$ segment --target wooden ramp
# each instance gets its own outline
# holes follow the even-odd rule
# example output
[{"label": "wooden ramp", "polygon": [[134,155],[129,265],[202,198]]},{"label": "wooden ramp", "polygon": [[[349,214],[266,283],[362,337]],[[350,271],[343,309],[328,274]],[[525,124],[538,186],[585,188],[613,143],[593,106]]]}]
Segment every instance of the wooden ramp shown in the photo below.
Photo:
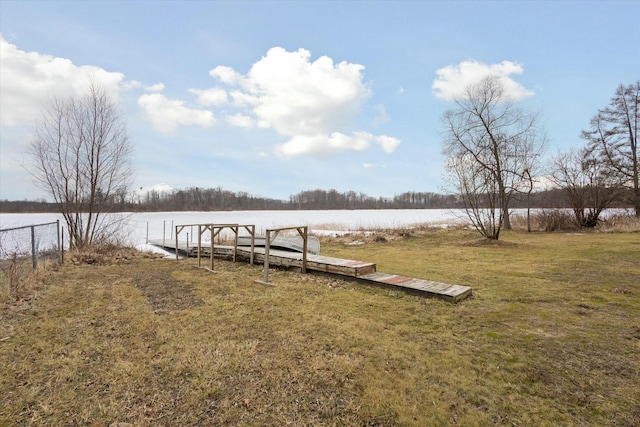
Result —
[{"label": "wooden ramp", "polygon": [[471,296],[472,289],[467,286],[455,285],[398,275],[378,272],[375,272],[358,278],[368,282],[372,282],[386,287],[391,286],[416,294],[425,294],[443,299],[455,303]]},{"label": "wooden ramp", "polygon": [[[435,297],[454,303],[458,302],[472,295],[472,289],[467,286],[455,285],[408,277],[399,275],[377,272],[375,263],[323,256],[319,255],[307,254],[306,269],[327,273],[340,275],[356,279],[361,282],[386,287],[391,287],[422,296]],[[269,249],[269,265],[289,267],[302,267],[303,258],[302,253],[275,249]],[[232,257],[234,252],[234,246],[214,245],[214,255],[222,257]],[[178,251],[184,256],[197,256],[197,247],[189,246],[185,244],[179,244]],[[176,251],[175,242],[150,241],[151,244],[172,252]],[[265,249],[257,246],[254,250],[254,258],[256,262],[264,263]],[[237,247],[236,255],[241,258],[249,259],[252,251],[247,247]],[[209,257],[211,252],[211,246],[202,245],[201,250],[201,256]]]}]

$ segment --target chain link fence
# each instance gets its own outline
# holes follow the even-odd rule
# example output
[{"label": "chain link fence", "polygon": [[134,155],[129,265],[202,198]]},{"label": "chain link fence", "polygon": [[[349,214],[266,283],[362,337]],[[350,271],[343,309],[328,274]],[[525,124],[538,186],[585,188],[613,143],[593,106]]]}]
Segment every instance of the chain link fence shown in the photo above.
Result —
[{"label": "chain link fence", "polygon": [[60,221],[55,222],[10,228],[0,229],[0,294],[12,296],[20,293],[39,266],[43,265],[48,262],[62,263],[62,239]]}]

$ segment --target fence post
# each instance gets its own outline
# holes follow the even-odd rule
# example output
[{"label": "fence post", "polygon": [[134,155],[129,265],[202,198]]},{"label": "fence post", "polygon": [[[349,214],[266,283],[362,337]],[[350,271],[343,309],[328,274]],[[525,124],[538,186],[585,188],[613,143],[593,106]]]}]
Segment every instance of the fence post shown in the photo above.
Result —
[{"label": "fence post", "polygon": [[[175,246],[176,260],[178,260],[179,259],[178,254],[179,245],[178,236],[178,228],[176,225],[175,236]],[[173,228],[171,234],[173,237]],[[172,222],[172,228],[173,226],[173,220]],[[188,256],[188,250],[187,252],[187,258]]]},{"label": "fence post", "polygon": [[202,225],[200,224],[198,224],[198,250],[197,254],[198,266],[199,268],[201,265],[201,256],[202,248],[201,250],[202,244],[202,229],[201,231]]},{"label": "fence post", "polygon": [[57,234],[58,254],[58,261],[61,265],[62,263],[62,250],[63,252],[62,245],[61,237],[60,224],[60,220],[56,220]]},{"label": "fence post", "polygon": [[34,272],[36,269],[37,263],[35,241],[35,228],[33,225],[30,227],[31,231],[31,238],[32,258],[32,265]]}]

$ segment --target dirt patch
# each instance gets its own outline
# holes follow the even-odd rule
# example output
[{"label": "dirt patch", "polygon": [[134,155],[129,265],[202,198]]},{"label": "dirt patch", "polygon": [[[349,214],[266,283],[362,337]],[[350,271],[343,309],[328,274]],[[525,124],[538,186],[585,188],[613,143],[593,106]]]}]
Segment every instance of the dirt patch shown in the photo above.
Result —
[{"label": "dirt patch", "polygon": [[157,268],[147,270],[144,275],[134,274],[132,277],[133,284],[141,290],[153,308],[155,314],[165,314],[169,312],[184,310],[201,306],[204,302],[194,295],[194,288],[186,282],[176,279],[171,272],[175,269],[175,265],[171,265],[169,269],[158,262]]}]

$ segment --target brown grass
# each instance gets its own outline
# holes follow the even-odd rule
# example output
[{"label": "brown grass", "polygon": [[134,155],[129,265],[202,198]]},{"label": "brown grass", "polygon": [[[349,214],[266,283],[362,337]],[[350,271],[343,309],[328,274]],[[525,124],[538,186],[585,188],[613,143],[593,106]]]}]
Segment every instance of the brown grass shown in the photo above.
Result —
[{"label": "brown grass", "polygon": [[42,278],[52,269],[57,268],[57,263],[49,259],[39,259],[35,270],[34,271],[31,256],[19,256],[15,255],[7,259],[0,259],[0,304],[11,302],[28,302],[42,285]]},{"label": "brown grass", "polygon": [[640,241],[637,234],[605,233],[570,234],[505,233],[500,244],[478,245],[477,234],[463,229],[414,233],[401,239],[370,241],[357,245],[324,241],[322,254],[378,262],[378,270],[473,286],[474,297],[457,305],[344,281],[338,278],[280,270],[271,272],[272,288],[253,283],[262,276],[259,267],[217,260],[215,274],[194,267],[193,262],[135,257],[86,265],[69,264],[45,277],[46,285],[29,307],[5,306],[0,313],[0,425],[110,425],[116,421],[144,425],[337,425],[369,426],[484,425],[589,426],[640,424],[640,401],[636,390],[640,379]]}]

